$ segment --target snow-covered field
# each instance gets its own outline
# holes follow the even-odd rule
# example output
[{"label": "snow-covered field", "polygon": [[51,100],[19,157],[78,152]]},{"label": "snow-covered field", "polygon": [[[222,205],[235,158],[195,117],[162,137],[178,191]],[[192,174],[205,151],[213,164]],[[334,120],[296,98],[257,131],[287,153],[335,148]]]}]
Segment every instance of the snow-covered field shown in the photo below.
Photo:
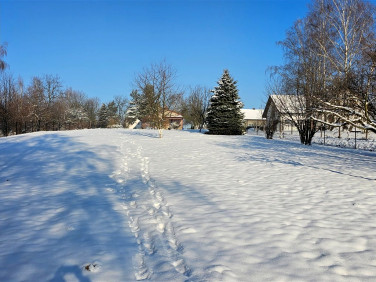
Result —
[{"label": "snow-covered field", "polygon": [[212,136],[186,131],[165,131],[165,136],[159,140],[155,131],[141,130],[104,129],[63,132],[36,133],[0,139],[0,281],[131,281],[145,279],[159,281],[375,281],[376,275],[376,153],[372,152],[315,145],[305,146],[286,140],[267,140],[262,136]]}]

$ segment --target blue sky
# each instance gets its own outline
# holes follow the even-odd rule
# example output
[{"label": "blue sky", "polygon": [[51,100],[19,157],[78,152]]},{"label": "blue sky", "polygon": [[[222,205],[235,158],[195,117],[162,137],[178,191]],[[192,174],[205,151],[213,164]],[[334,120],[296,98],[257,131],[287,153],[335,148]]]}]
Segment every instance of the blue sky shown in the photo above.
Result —
[{"label": "blue sky", "polygon": [[261,107],[265,101],[265,84],[267,76],[265,72],[268,66],[277,65],[283,63],[282,50],[275,43],[284,39],[286,30],[291,26],[295,20],[306,16],[308,0],[253,0],[243,1],[237,0],[145,1],[20,1],[0,1],[0,43],[8,42],[8,55],[5,59],[10,66],[8,70],[16,77],[21,76],[28,84],[32,77],[47,74],[59,75],[65,85],[84,92],[90,97],[98,97],[103,102],[107,102],[117,95],[129,96],[135,74],[152,63],[157,63],[164,59],[177,70],[177,83],[183,87],[198,85],[213,88],[226,67],[238,83],[239,94],[246,108]]}]

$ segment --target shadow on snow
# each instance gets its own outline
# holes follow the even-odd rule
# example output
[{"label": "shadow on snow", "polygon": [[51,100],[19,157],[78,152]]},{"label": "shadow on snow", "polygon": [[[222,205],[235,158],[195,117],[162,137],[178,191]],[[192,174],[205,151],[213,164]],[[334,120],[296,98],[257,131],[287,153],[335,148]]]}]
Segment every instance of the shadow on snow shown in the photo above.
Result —
[{"label": "shadow on snow", "polygon": [[303,145],[297,142],[276,139],[270,140],[260,136],[251,136],[240,136],[241,140],[237,140],[237,142],[222,142],[217,145],[237,150],[244,150],[241,153],[237,151],[235,158],[241,161],[249,162],[250,161],[264,162],[272,165],[277,163],[281,164],[313,168],[330,172],[368,180],[375,181],[376,179],[373,175],[376,170],[376,152],[363,151],[351,149],[333,147],[329,147],[318,145],[309,146]]},{"label": "shadow on snow", "polygon": [[[114,169],[110,158],[104,159],[97,155],[94,151],[84,150],[88,146],[60,134],[46,134],[26,138],[11,139],[0,143],[0,239],[4,246],[0,248],[0,280],[5,281],[26,279],[33,281],[48,279],[55,273],[52,281],[57,281],[66,274],[74,275],[79,281],[90,281],[87,277],[82,276],[84,264],[96,261],[100,264],[103,256],[106,256],[106,262],[112,270],[123,273],[123,277],[129,277],[132,266],[131,258],[137,247],[134,238],[126,226],[123,215],[114,209],[114,204],[111,200],[115,192],[110,193],[106,187],[116,186],[116,183],[110,176]],[[115,152],[116,148],[101,146],[94,149]]]}]

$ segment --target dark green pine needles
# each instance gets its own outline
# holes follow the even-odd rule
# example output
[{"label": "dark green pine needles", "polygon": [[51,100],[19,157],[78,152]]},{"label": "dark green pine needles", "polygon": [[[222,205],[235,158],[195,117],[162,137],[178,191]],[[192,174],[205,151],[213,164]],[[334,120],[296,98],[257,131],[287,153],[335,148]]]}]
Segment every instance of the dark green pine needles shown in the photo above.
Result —
[{"label": "dark green pine needles", "polygon": [[236,83],[230,75],[228,70],[224,70],[222,77],[218,82],[218,86],[214,87],[213,95],[210,100],[210,104],[207,119],[208,134],[223,135],[240,135],[244,133],[244,125],[243,123],[244,115],[241,111],[243,104],[239,99]]}]

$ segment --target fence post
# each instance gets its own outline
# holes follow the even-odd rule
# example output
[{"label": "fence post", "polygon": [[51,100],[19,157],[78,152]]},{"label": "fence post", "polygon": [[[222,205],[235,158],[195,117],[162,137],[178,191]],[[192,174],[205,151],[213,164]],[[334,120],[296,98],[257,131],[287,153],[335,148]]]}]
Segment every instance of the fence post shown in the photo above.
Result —
[{"label": "fence post", "polygon": [[355,129],[354,131],[350,131],[355,133],[355,150],[357,147],[357,132],[362,132]]}]

